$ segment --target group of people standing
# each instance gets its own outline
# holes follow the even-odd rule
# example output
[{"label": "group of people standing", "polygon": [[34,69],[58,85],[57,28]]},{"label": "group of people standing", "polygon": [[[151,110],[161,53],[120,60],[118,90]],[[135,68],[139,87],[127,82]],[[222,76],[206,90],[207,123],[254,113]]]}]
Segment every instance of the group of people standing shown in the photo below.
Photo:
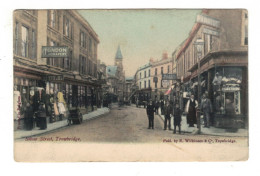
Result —
[{"label": "group of people standing", "polygon": [[[165,106],[163,101],[159,102],[158,101],[154,103],[151,99],[147,106],[146,110],[149,122],[148,129],[154,129],[154,113],[158,114],[158,110],[160,105],[161,105],[161,114],[164,115],[164,130],[167,130],[167,126],[170,131],[171,129],[171,118],[173,115],[174,123],[174,127],[173,132],[175,135],[177,126],[180,134],[181,132],[181,118],[183,113],[178,103],[173,104],[173,102],[168,100],[166,101]],[[197,116],[198,102],[199,101],[195,100],[193,93],[187,102],[187,103],[185,107],[185,112],[187,115],[187,123],[190,127],[194,127],[195,124],[197,124]],[[211,115],[213,111],[211,102],[206,93],[204,93],[202,97],[200,108],[201,112],[203,113],[204,121],[204,127],[205,127],[209,128],[211,123]]]},{"label": "group of people standing", "polygon": [[[169,131],[171,128],[171,115],[173,115],[174,119],[174,129],[173,133],[176,133],[176,128],[178,125],[179,133],[181,133],[181,117],[182,113],[180,109],[179,104],[176,104],[175,107],[173,107],[172,102],[168,101],[167,100],[165,106],[163,101],[161,101],[161,113],[165,115],[164,128],[165,131],[167,128],[167,123],[168,125]],[[148,129],[154,129],[154,113],[158,114],[159,104],[159,102],[152,103],[154,102],[151,100],[150,100],[147,106],[146,110],[148,118]]]}]

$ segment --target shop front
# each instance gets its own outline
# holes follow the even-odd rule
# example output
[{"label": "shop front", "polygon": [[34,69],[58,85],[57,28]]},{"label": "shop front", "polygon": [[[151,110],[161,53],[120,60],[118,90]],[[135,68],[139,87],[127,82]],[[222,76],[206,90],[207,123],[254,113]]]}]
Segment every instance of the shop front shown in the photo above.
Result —
[{"label": "shop front", "polygon": [[[201,80],[201,95],[206,94],[211,101],[213,107],[212,120],[212,125],[216,127],[233,129],[244,128],[248,128],[248,80],[247,57],[247,52],[220,52],[212,53],[204,57],[204,58],[201,62],[201,68],[200,72]],[[198,73],[196,65],[190,69],[192,78],[191,79],[191,86],[190,90],[196,94],[197,90],[198,92],[197,74]]]}]

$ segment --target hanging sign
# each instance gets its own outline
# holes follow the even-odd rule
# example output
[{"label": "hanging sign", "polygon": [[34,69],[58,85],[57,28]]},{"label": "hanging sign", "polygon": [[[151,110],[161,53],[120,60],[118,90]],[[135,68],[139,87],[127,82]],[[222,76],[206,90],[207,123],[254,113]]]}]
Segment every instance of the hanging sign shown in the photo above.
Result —
[{"label": "hanging sign", "polygon": [[176,80],[177,79],[177,75],[175,74],[162,74],[162,80]]}]

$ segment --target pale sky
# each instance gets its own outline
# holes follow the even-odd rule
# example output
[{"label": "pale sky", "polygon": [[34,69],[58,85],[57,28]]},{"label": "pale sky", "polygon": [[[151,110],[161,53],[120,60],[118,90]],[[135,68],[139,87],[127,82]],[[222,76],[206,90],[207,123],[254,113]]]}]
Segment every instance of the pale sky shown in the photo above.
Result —
[{"label": "pale sky", "polygon": [[98,59],[104,62],[108,65],[113,65],[118,45],[120,45],[123,57],[123,64],[126,76],[133,76],[138,68],[139,67],[149,62],[149,60],[152,56],[155,60],[160,60],[163,52],[167,52],[169,57],[177,47],[186,39],[194,24],[195,24],[196,16],[202,10],[79,10],[79,12],[89,23],[98,35],[100,42],[98,46]]}]

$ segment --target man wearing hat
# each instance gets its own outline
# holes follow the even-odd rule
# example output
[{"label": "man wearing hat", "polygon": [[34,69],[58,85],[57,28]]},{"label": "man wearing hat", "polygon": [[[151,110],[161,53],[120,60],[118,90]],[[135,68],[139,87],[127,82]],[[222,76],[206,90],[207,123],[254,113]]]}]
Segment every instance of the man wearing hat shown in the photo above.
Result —
[{"label": "man wearing hat", "polygon": [[155,107],[152,102],[152,100],[149,100],[149,102],[146,108],[146,110],[148,118],[149,124],[148,125],[148,129],[152,129],[150,128],[154,129],[154,117]]}]

